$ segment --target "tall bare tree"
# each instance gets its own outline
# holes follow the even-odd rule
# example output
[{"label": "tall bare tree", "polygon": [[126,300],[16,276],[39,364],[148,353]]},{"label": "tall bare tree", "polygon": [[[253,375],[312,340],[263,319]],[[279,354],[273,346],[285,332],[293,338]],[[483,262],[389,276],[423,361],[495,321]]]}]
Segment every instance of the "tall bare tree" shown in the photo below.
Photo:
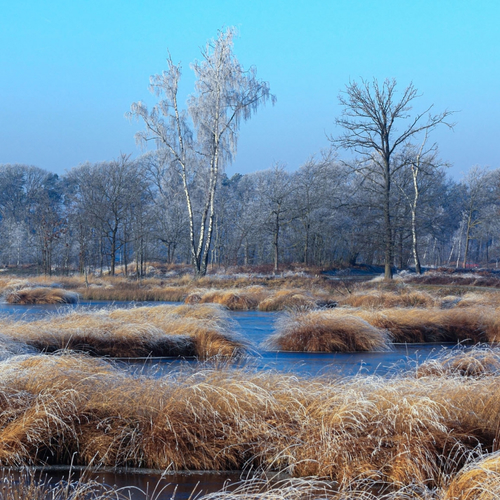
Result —
[{"label": "tall bare tree", "polygon": [[[150,90],[161,99],[150,111],[143,102],[133,103],[129,115],[143,120],[147,129],[135,135],[140,144],[152,140],[170,155],[170,160],[181,176],[189,219],[189,234],[192,262],[196,276],[204,276],[206,272],[214,224],[216,192],[220,174],[225,164],[231,160],[236,151],[239,127],[242,119],[246,120],[268,99],[274,100],[267,82],[257,80],[255,67],[244,70],[233,53],[234,28],[230,28],[225,31],[220,31],[217,38],[208,42],[202,53],[202,61],[191,64],[196,76],[195,93],[188,100],[188,110],[181,110],[178,101],[178,88],[181,75],[181,66],[174,64],[170,56],[167,61],[169,68],[160,75],[150,77]],[[205,196],[198,215],[196,214],[190,189],[190,181],[196,169],[202,170],[206,180]]]},{"label": "tall bare tree", "polygon": [[394,162],[393,157],[398,150],[420,133],[429,132],[440,124],[452,125],[446,121],[453,112],[446,110],[435,115],[431,114],[432,105],[422,112],[411,115],[413,101],[419,97],[417,89],[410,83],[399,97],[396,93],[396,79],[386,79],[381,86],[375,78],[372,83],[362,80],[360,84],[351,81],[339,96],[339,101],[343,109],[343,115],[335,121],[344,131],[340,137],[331,139],[335,146],[351,150],[360,156],[359,160],[351,165],[355,171],[377,185],[380,193],[383,211],[383,230],[385,278],[391,280],[394,250],[392,219],[391,194],[393,176],[407,165],[403,162]]},{"label": "tall bare tree", "polygon": [[484,222],[484,211],[495,203],[495,174],[491,172],[486,168],[482,168],[478,166],[474,166],[467,174],[463,180],[463,184],[466,190],[466,201],[463,213],[464,226],[465,232],[465,248],[462,266],[466,268],[469,255],[470,243],[475,238],[475,232],[480,225]]},{"label": "tall bare tree", "polygon": [[[99,227],[102,239],[108,242],[109,251],[110,273],[114,275],[119,251],[127,240],[124,231],[134,210],[138,210],[140,199],[147,190],[147,184],[137,164],[129,160],[129,156],[123,154],[116,160],[94,164],[86,163],[72,169],[67,176],[68,182],[73,186],[71,203],[76,206],[76,211],[85,212],[95,228]],[[100,248],[101,257],[105,252],[104,248]]]}]

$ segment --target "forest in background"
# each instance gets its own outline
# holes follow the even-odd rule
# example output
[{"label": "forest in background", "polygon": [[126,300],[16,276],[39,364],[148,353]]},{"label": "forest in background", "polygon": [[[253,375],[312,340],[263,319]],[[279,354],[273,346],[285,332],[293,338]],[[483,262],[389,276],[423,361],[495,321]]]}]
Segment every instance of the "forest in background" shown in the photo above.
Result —
[{"label": "forest in background", "polygon": [[[77,272],[117,273],[146,275],[148,262],[155,261],[171,264],[190,262],[189,227],[181,179],[159,149],[132,160],[126,156],[107,162],[82,164],[59,176],[37,167],[24,165],[0,165],[0,265],[8,267],[28,266],[44,274]],[[214,230],[208,262],[217,267],[268,265],[272,270],[291,263],[323,267],[384,264],[382,190],[375,180],[361,175],[332,153],[311,159],[293,173],[278,163],[270,169],[243,175],[221,176],[216,194]],[[483,265],[497,267],[500,256],[499,228],[500,171],[474,167],[459,182],[452,179],[443,168],[428,169],[418,177],[419,204],[416,213],[417,246],[422,265],[468,267]],[[415,268],[412,250],[412,206],[415,190],[411,169],[400,169],[393,177],[391,196],[394,253],[393,266],[399,269]],[[208,180],[201,170],[189,178],[195,218],[200,219]]]}]

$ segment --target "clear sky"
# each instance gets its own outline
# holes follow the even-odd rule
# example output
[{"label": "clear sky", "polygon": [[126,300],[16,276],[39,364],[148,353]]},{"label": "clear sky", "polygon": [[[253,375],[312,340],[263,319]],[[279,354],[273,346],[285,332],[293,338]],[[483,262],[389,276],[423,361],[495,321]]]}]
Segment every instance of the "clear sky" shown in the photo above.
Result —
[{"label": "clear sky", "polygon": [[433,103],[436,111],[447,109],[457,110],[455,131],[436,130],[431,137],[439,143],[441,157],[453,164],[452,174],[457,177],[475,164],[500,167],[500,2],[496,0],[229,0],[0,0],[0,163],[32,164],[59,173],[86,161],[110,160],[122,153],[140,154],[133,137],[142,124],[129,121],[123,116],[135,100],[154,101],[147,88],[150,75],[163,71],[168,48],[174,60],[184,64],[183,96],[192,91],[194,79],[188,63],[200,56],[199,48],[223,26],[236,26],[240,34],[234,50],[243,66],[256,65],[259,77],[267,81],[278,100],[275,106],[268,105],[241,127],[238,155],[227,173],[248,172],[269,168],[276,161],[285,162],[292,171],[313,154],[328,146],[327,134],[338,134],[334,121],[340,112],[336,97],[349,80],[396,78],[401,91],[411,80],[423,95],[416,103],[416,110]]}]

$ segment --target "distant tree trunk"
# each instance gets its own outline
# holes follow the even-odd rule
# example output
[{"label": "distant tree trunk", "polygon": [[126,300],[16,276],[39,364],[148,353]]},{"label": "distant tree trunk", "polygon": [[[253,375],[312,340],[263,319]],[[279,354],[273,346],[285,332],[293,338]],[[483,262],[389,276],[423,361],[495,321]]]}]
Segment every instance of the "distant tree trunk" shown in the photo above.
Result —
[{"label": "distant tree trunk", "polygon": [[117,244],[116,246],[117,240],[117,233],[118,227],[115,225],[112,230],[111,235],[111,255],[110,272],[111,276],[115,276],[115,264],[116,258]]},{"label": "distant tree trunk", "polygon": [[386,160],[385,167],[385,175],[384,204],[383,208],[384,216],[384,233],[385,231],[384,240],[385,250],[384,259],[385,267],[384,278],[388,280],[393,278],[392,264],[393,262],[393,239],[391,219],[391,205],[390,201],[391,187],[391,180],[389,159]]},{"label": "distant tree trunk", "polygon": [[305,233],[304,250],[304,257],[303,261],[306,266],[309,265],[309,261],[308,257],[309,251],[309,238],[310,224],[308,219],[307,218],[304,224]]},{"label": "distant tree trunk", "polygon": [[274,272],[276,273],[278,272],[279,264],[279,233],[280,229],[279,218],[279,213],[276,213],[275,226],[275,228],[273,238],[274,260]]},{"label": "distant tree trunk", "polygon": [[419,167],[417,162],[417,165],[412,165],[412,173],[414,189],[414,199],[411,205],[411,219],[412,241],[412,250],[416,274],[422,274],[421,268],[420,261],[418,253],[417,238],[416,215],[417,206],[419,195],[419,191],[417,179]]},{"label": "distant tree trunk", "polygon": [[469,211],[467,219],[466,229],[465,240],[465,245],[463,263],[463,267],[466,268],[468,255],[469,247],[469,243],[471,238],[470,236],[472,225],[472,211]]}]

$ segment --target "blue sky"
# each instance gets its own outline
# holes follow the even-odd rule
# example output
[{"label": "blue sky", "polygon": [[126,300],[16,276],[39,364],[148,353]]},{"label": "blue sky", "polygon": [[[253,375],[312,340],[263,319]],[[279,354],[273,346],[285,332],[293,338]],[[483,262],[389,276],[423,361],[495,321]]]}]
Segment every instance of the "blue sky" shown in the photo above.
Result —
[{"label": "blue sky", "polygon": [[348,80],[396,78],[402,91],[411,80],[423,95],[415,103],[415,111],[434,103],[435,110],[456,109],[454,132],[443,127],[431,136],[439,145],[442,159],[453,164],[451,173],[457,178],[474,164],[500,167],[500,98],[500,2],[480,0],[413,0],[333,0],[329,1],[235,0],[144,0],[140,1],[92,0],[22,1],[0,0],[0,163],[29,163],[59,173],[86,161],[109,160],[123,153],[141,154],[133,138],[141,123],[129,121],[123,116],[135,100],[155,101],[147,89],[150,74],[163,71],[168,48],[174,60],[182,62],[184,70],[182,89],[185,98],[192,91],[194,79],[188,63],[200,56],[200,47],[223,26],[236,26],[240,34],[234,50],[243,66],[256,65],[259,77],[267,81],[278,100],[275,106],[268,105],[241,127],[238,154],[228,173],[247,172],[269,168],[276,161],[284,162],[292,170],[329,144],[325,134],[338,134],[334,118],[341,113],[336,98]]}]

